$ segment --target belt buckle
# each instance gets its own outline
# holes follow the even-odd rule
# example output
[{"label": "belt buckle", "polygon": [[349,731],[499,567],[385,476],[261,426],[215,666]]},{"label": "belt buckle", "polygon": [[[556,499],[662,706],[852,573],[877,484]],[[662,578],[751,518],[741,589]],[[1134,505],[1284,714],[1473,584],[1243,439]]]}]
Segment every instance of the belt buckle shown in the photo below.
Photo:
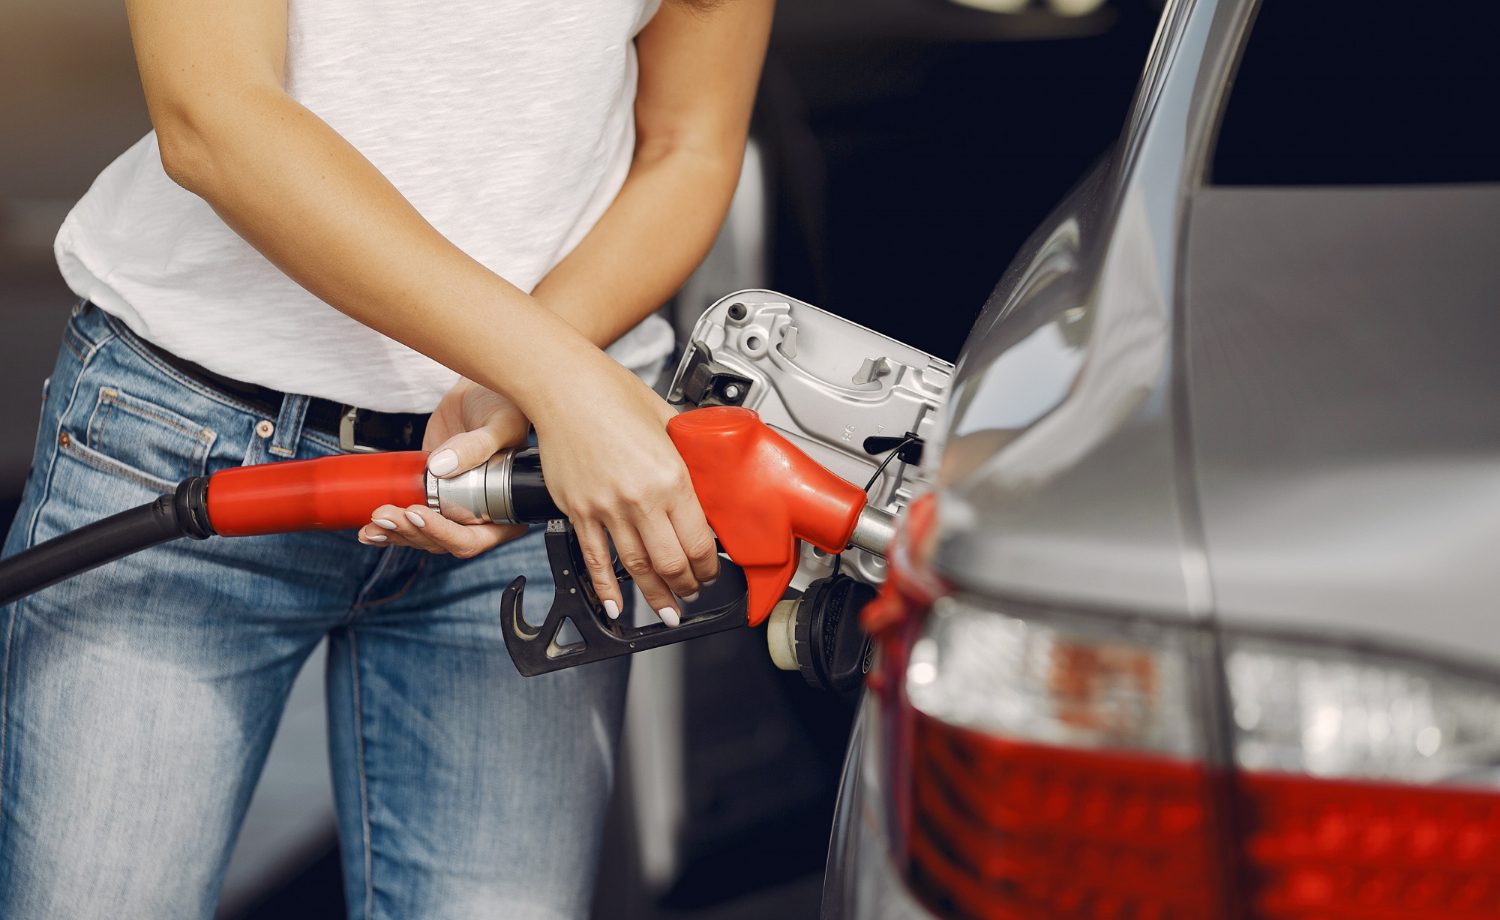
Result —
[{"label": "belt buckle", "polygon": [[340,417],[339,430],[339,441],[341,450],[347,453],[375,453],[382,452],[380,448],[360,444],[357,440],[356,430],[358,422],[357,414],[360,410],[356,407],[345,405]]}]

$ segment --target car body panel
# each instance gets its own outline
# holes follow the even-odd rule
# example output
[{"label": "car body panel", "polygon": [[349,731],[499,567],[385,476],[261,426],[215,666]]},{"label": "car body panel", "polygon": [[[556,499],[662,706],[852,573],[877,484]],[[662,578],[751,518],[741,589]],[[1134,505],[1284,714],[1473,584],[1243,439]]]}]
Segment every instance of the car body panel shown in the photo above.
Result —
[{"label": "car body panel", "polygon": [[[1500,538],[1500,431],[1493,397],[1500,392],[1500,262],[1491,253],[1500,234],[1500,187],[1214,188],[1205,180],[1213,136],[1257,0],[1169,2],[1121,142],[1040,227],[1001,279],[963,348],[938,444],[936,536],[917,563],[961,591],[1001,602],[1018,599],[1202,622],[1208,626],[1310,636],[1340,644],[1424,651],[1492,670],[1500,663],[1500,634],[1491,624],[1500,594],[1500,567],[1491,563]],[[880,742],[869,703],[850,753],[830,854],[824,918],[931,917],[896,881],[884,825],[882,778],[903,768]]]},{"label": "car body panel", "polygon": [[[1177,465],[1182,439],[1174,390],[1174,320],[1181,191],[1200,156],[1189,127],[1204,118],[1198,72],[1206,53],[1222,54],[1227,26],[1249,16],[1244,4],[1225,10],[1208,0],[1167,5],[1122,141],[1073,191],[1019,253],[983,308],[960,357],[939,440],[930,447],[938,481],[936,546],[923,562],[953,584],[974,592],[1133,608],[1180,619],[1207,616],[1210,599],[1193,509],[1181,506],[1192,476]],[[832,832],[822,912],[823,920],[927,920],[934,916],[905,889],[890,850],[883,776],[895,754],[884,747],[873,699],[866,699],[851,746]]]},{"label": "car body panel", "polygon": [[1207,579],[1194,529],[1188,473],[1179,467],[1180,426],[1174,397],[1176,353],[1173,306],[1177,294],[1181,190],[1195,162],[1189,127],[1200,117],[1199,77],[1217,6],[1207,1],[1168,6],[1118,158],[1104,163],[1044,226],[997,287],[960,358],[939,472],[939,527],[932,565],[953,584],[988,594],[1124,607],[1168,616],[1203,617],[1210,608]]},{"label": "car body panel", "polygon": [[905,887],[900,873],[895,864],[888,834],[887,795],[883,775],[889,754],[881,734],[883,725],[877,700],[868,694],[863,700],[854,727],[839,789],[839,802],[830,839],[828,866],[824,879],[821,920],[938,920]]},{"label": "car body panel", "polygon": [[1500,430],[1494,397],[1500,390],[1500,262],[1493,253],[1500,236],[1500,185],[1322,188],[1209,188],[1193,196],[1184,302],[1193,462],[1218,616],[1227,625],[1289,629],[1415,646],[1492,665],[1500,661],[1500,634],[1493,621],[1500,599],[1500,513]]}]

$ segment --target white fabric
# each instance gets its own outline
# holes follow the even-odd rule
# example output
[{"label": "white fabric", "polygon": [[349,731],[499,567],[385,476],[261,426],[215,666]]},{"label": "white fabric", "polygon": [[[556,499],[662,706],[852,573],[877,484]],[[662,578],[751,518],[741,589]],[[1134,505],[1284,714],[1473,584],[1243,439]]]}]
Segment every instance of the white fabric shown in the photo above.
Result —
[{"label": "white fabric", "polygon": [[[659,0],[453,0],[437,4],[400,0],[290,0],[286,90],[358,148],[446,238],[523,290],[529,290],[585,236],[613,200],[624,180],[633,154],[637,63],[633,38],[655,12]],[[429,411],[456,378],[454,372],[344,316],[299,287],[229,229],[202,200],[173,183],[164,173],[154,132],[140,140],[103,171],[63,224],[55,244],[61,273],[77,295],[88,298],[158,346],[231,378],[382,411]],[[654,374],[673,345],[671,329],[653,316],[610,349],[616,359],[643,374]]]}]

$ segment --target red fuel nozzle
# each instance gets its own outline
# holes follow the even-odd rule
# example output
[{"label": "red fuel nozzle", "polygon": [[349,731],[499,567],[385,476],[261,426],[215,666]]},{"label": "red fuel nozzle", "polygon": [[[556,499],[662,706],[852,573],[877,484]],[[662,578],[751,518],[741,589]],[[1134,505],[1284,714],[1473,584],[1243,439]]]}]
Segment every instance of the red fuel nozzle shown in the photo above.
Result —
[{"label": "red fuel nozzle", "polygon": [[208,517],[214,531],[224,536],[244,536],[308,530],[354,529],[369,523],[372,510],[383,504],[407,505],[426,504],[425,468],[427,452],[407,452],[341,455],[307,460],[249,466],[220,471],[210,476],[207,493]]},{"label": "red fuel nozzle", "polygon": [[[670,420],[667,430],[687,466],[702,509],[725,551],[745,572],[749,590],[747,618],[752,627],[762,623],[782,596],[798,566],[797,540],[805,540],[831,554],[847,548],[867,503],[864,491],[825,469],[763,423],[755,412],[743,408],[716,407],[689,411]],[[307,530],[353,529],[367,524],[372,510],[382,504],[427,504],[424,451],[340,456],[229,469],[212,475],[207,488],[208,518],[215,533],[240,536]]]},{"label": "red fuel nozzle", "polygon": [[669,420],[667,430],[688,468],[698,498],[709,523],[728,555],[744,570],[749,588],[748,621],[752,627],[762,623],[782,596],[798,566],[797,539],[805,540],[831,554],[847,548],[866,502],[865,491],[831,473],[763,423],[754,411],[732,407],[716,407],[688,411]]}]

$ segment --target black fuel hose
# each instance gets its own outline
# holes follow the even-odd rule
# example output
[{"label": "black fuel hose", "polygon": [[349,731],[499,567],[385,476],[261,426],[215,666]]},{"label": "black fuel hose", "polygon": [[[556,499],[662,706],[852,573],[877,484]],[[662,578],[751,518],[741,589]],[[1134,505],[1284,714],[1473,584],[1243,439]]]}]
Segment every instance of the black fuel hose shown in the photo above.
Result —
[{"label": "black fuel hose", "polygon": [[185,536],[200,539],[213,535],[206,511],[207,477],[195,477],[180,484],[174,494],[164,495],[153,501],[59,536],[0,561],[0,607],[80,573],[144,549]]}]

